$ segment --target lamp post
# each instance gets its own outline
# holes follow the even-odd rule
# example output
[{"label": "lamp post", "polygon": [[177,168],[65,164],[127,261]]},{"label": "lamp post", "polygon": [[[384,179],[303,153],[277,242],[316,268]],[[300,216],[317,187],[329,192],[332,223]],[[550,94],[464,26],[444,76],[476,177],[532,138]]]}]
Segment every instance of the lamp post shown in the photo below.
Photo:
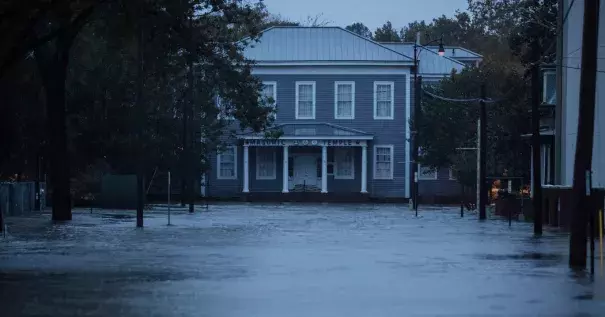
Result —
[{"label": "lamp post", "polygon": [[407,185],[412,189],[411,193],[413,206],[417,217],[418,209],[418,196],[419,192],[418,187],[418,150],[417,133],[418,135],[417,124],[421,108],[420,104],[421,102],[421,77],[419,78],[418,74],[419,62],[418,58],[419,50],[429,45],[438,41],[439,42],[438,51],[439,56],[445,56],[445,50],[443,44],[443,36],[437,39],[430,41],[424,45],[420,45],[420,32],[417,32],[414,44],[413,60],[414,86],[415,97],[414,100],[413,125],[412,136],[412,154],[413,152],[412,165],[413,177],[410,178],[410,184]]}]

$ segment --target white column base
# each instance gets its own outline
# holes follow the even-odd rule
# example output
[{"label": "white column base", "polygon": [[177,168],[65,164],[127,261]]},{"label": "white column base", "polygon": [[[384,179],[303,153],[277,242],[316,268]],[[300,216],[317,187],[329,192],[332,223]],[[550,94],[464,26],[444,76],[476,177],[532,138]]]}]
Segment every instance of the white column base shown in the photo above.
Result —
[{"label": "white column base", "polygon": [[283,149],[283,167],[282,174],[283,172],[282,183],[282,193],[289,193],[289,174],[288,176],[289,170],[289,150],[288,146],[284,146]]},{"label": "white column base", "polygon": [[362,151],[361,170],[361,193],[363,194],[367,194],[367,145],[362,147]]},{"label": "white column base", "polygon": [[321,189],[321,193],[328,193],[327,182],[327,163],[328,159],[327,154],[327,146],[323,145],[325,146],[322,146],[322,158],[321,162],[322,166],[321,172],[322,176]]},{"label": "white column base", "polygon": [[245,145],[244,144],[243,163],[243,170],[244,168],[243,175],[243,193],[249,193],[249,146]]}]

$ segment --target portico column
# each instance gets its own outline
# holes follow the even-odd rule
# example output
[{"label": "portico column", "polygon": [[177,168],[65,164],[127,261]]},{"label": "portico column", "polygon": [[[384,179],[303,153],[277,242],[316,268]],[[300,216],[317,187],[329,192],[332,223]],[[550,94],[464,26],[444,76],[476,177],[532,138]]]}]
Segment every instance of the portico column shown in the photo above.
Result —
[{"label": "portico column", "polygon": [[322,180],[321,193],[326,193],[328,192],[327,185],[327,159],[328,161],[327,154],[327,146],[323,145],[325,146],[322,146],[322,162],[321,160],[322,165],[321,170]]},{"label": "portico column", "polygon": [[249,193],[249,147],[248,145],[244,145],[243,160],[243,193]]},{"label": "portico column", "polygon": [[289,148],[287,145],[283,147],[283,186],[282,193],[288,193],[289,191]]},{"label": "portico column", "polygon": [[362,148],[361,172],[361,193],[367,193],[367,145],[363,145]]}]

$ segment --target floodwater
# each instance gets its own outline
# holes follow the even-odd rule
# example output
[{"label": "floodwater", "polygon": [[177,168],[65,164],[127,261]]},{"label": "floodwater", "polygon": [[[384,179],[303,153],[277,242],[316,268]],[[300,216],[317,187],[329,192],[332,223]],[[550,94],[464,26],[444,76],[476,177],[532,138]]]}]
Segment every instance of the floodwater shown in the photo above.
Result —
[{"label": "floodwater", "polygon": [[597,261],[597,277],[593,280],[587,275],[570,272],[567,267],[567,235],[549,231],[540,239],[533,238],[531,224],[513,222],[511,229],[506,221],[493,220],[478,222],[475,213],[461,219],[457,208],[422,208],[417,219],[407,206],[385,205],[282,204],[278,205],[243,204],[219,204],[189,215],[182,209],[172,211],[171,226],[167,226],[166,209],[158,207],[146,213],[144,229],[136,229],[132,212],[76,210],[72,222],[52,225],[49,215],[8,219],[8,236],[0,239],[0,316],[139,316],[284,317],[297,316],[312,317],[452,316],[605,316],[605,284]]}]

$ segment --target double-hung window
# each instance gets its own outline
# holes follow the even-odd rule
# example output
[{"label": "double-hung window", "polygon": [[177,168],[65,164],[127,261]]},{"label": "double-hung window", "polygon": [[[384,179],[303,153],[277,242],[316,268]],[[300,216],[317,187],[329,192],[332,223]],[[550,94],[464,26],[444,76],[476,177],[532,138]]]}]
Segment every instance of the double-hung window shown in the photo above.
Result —
[{"label": "double-hung window", "polygon": [[355,119],[355,82],[335,82],[335,110],[334,108],[335,115],[335,119]]},{"label": "double-hung window", "polygon": [[[277,83],[275,82],[263,82],[263,89],[262,91],[263,103],[265,106],[272,107],[274,111],[277,109]],[[275,118],[275,111],[272,116]]]},{"label": "double-hung window", "polygon": [[394,117],[394,82],[374,82],[374,119],[388,119],[392,120]]},{"label": "double-hung window", "polygon": [[335,179],[354,179],[354,148],[335,148],[334,154],[335,158],[334,171],[334,175]]},{"label": "double-hung window", "polygon": [[546,104],[552,105],[556,104],[556,72],[552,71],[545,71],[543,78],[543,98],[542,102]]},{"label": "double-hung window", "polygon": [[256,147],[256,178],[260,180],[272,180],[276,179],[276,153],[275,148],[271,147]]},{"label": "double-hung window", "polygon": [[315,82],[296,82],[296,93],[295,97],[296,101],[295,106],[295,115],[296,119],[315,119],[316,105],[316,89]]},{"label": "double-hung window", "polygon": [[394,150],[393,145],[375,145],[374,148],[374,179],[393,179],[394,159]]},{"label": "double-hung window", "polygon": [[218,153],[217,159],[218,171],[218,179],[237,179],[237,150],[236,146],[227,146],[223,152]]},{"label": "double-hung window", "polygon": [[418,178],[421,180],[437,180],[438,178],[437,170],[434,168],[423,166],[419,164],[418,167]]},{"label": "double-hung window", "polygon": [[223,99],[219,96],[216,96],[215,102],[219,112],[217,118],[220,119],[230,120],[234,120],[234,117],[232,113],[229,113],[233,110],[231,106]]}]

